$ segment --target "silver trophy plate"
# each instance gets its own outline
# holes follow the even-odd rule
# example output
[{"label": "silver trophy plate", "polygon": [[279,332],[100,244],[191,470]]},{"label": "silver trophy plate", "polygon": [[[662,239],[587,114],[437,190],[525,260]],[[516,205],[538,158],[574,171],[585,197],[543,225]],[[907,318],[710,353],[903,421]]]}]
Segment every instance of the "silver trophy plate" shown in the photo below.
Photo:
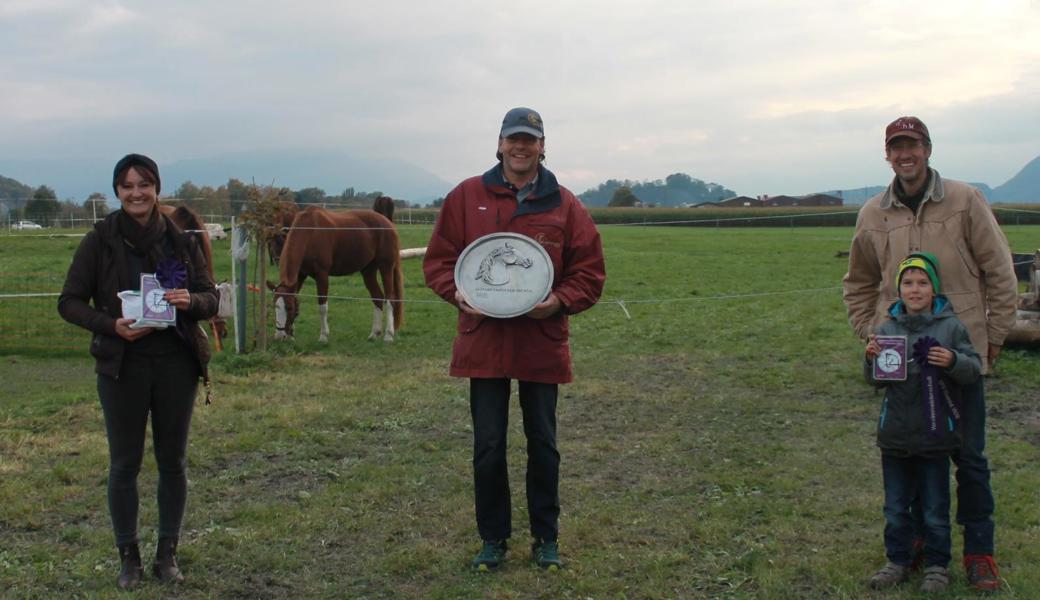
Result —
[{"label": "silver trophy plate", "polygon": [[549,255],[541,245],[529,237],[515,233],[501,232],[486,235],[474,241],[463,250],[456,263],[454,277],[457,288],[469,304],[486,315],[498,318],[509,318],[525,314],[548,296],[552,288],[554,269]]}]

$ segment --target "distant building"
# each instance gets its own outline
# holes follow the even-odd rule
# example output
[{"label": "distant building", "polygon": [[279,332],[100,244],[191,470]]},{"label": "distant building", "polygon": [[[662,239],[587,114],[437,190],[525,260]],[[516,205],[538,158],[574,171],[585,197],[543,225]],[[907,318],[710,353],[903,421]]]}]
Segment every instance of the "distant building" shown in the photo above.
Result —
[{"label": "distant building", "polygon": [[802,206],[816,207],[823,206],[843,206],[843,198],[833,196],[826,194],[811,194],[809,195],[792,197],[784,195],[772,196],[764,195],[759,197],[762,206],[769,207],[779,207]]},{"label": "distant building", "polygon": [[762,206],[761,200],[744,196],[736,196],[731,198],[725,199],[713,204],[716,206],[725,207],[758,207]]},{"label": "distant building", "polygon": [[784,195],[771,196],[767,195],[764,195],[759,197],[762,206],[767,207],[775,207],[798,206],[798,198]]},{"label": "distant building", "polygon": [[800,197],[800,206],[843,206],[843,198],[820,193]]}]

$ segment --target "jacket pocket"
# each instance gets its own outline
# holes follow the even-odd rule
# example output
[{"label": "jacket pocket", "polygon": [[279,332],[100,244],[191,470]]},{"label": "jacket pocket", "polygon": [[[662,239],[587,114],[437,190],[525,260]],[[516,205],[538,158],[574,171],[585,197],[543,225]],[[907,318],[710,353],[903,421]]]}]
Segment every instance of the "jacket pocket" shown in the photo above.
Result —
[{"label": "jacket pocket", "polygon": [[116,337],[94,333],[90,346],[90,354],[100,361],[107,361],[118,357],[122,350],[124,343],[122,339]]},{"label": "jacket pocket", "polygon": [[457,332],[461,334],[468,334],[477,330],[487,317],[479,315],[474,315],[460,311],[457,326]]},{"label": "jacket pocket", "polygon": [[974,257],[967,245],[967,244],[963,237],[957,236],[955,245],[958,253],[965,267],[974,279],[979,279],[979,270]]},{"label": "jacket pocket", "polygon": [[543,334],[548,338],[554,341],[566,341],[569,334],[569,328],[567,316],[559,312],[557,315],[544,319],[536,320]]}]

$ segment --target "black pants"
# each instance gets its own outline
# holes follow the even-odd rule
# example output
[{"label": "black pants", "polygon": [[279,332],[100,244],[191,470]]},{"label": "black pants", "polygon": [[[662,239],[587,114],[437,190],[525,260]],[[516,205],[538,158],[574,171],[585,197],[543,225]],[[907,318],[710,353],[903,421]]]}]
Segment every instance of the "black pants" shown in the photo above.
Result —
[{"label": "black pants", "polygon": [[138,542],[138,501],[137,478],[142,463],[148,417],[151,413],[153,442],[158,471],[159,536],[164,537],[179,537],[187,496],[186,455],[189,429],[200,369],[187,350],[158,356],[138,356],[128,353],[124,358],[119,379],[98,374],[98,391],[105,419],[110,459],[108,486],[108,502],[117,546]]},{"label": "black pants", "polygon": [[[511,534],[511,505],[506,456],[510,389],[510,379],[475,379],[470,379],[470,400],[474,434],[474,451],[473,456],[476,514],[479,534],[483,540],[495,541],[509,538]],[[558,385],[519,381],[519,395],[527,444],[526,492],[532,537],[555,541],[558,535],[559,501],[559,472],[560,456],[556,447],[556,409],[558,393]]]}]

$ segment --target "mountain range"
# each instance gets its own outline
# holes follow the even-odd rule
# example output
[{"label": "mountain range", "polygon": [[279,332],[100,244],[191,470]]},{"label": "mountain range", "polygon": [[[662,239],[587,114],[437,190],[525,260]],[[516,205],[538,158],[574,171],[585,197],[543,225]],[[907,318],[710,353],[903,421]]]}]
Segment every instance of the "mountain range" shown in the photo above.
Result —
[{"label": "mountain range", "polygon": [[[163,190],[170,194],[186,181],[199,185],[220,186],[233,178],[262,185],[271,184],[296,190],[315,186],[334,196],[350,186],[358,192],[380,191],[393,197],[422,205],[445,195],[453,185],[421,167],[399,159],[360,157],[343,151],[273,150],[221,155],[209,158],[179,160],[162,166]],[[46,185],[54,189],[60,199],[85,199],[92,191],[110,194],[112,159],[0,159],[0,174],[31,186]],[[1016,203],[1040,202],[1040,155],[1029,162],[1010,180],[996,187],[974,182],[992,202]],[[885,186],[823,191],[841,196],[848,205],[862,204]],[[0,191],[0,198],[12,198],[18,206],[25,200],[12,196],[6,184]]]}]

